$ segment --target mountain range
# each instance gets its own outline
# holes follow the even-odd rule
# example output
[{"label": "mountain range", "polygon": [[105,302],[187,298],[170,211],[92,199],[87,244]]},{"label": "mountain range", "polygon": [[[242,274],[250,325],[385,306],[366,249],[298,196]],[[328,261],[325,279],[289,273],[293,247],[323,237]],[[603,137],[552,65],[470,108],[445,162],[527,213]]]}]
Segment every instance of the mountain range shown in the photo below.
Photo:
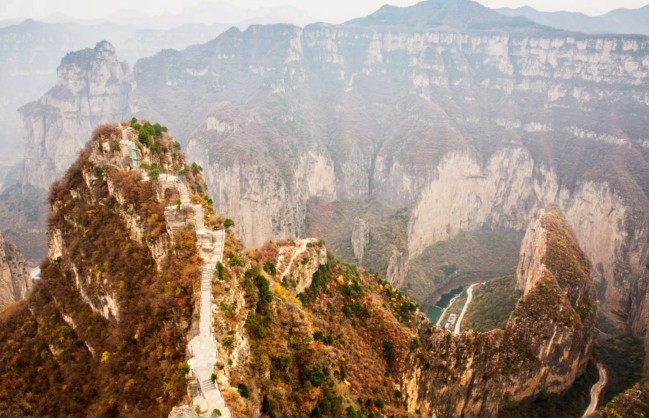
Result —
[{"label": "mountain range", "polygon": [[[212,335],[222,360],[211,380],[190,360],[189,391],[196,402],[201,392],[223,392],[209,405],[226,403],[231,414],[292,416],[384,413],[402,415],[474,416],[560,410],[572,397],[579,411],[599,370],[589,360],[600,356],[611,376],[609,399],[640,379],[643,356],[634,354],[649,346],[649,223],[649,38],[641,34],[582,33],[531,17],[507,16],[467,0],[430,0],[405,8],[385,6],[373,14],[340,24],[272,24],[228,29],[214,39],[179,50],[167,49],[137,61],[131,70],[117,47],[105,41],[65,56],[58,68],[58,83],[43,96],[20,109],[28,136],[22,183],[10,190],[14,200],[47,189],[52,178],[63,177],[50,191],[49,249],[42,286],[7,322],[6,338],[18,339],[20,320],[38,324],[41,310],[55,314],[78,334],[66,340],[92,376],[110,379],[123,358],[103,362],[93,352],[122,353],[120,345],[77,330],[86,315],[111,337],[123,336],[138,349],[124,358],[153,364],[147,353],[153,341],[129,337],[141,328],[147,337],[165,334],[169,359],[183,359],[181,341],[199,335],[203,291],[190,295],[186,289],[199,260],[220,245],[202,242],[227,228],[223,257],[199,282],[215,289],[211,318],[220,324]],[[114,239],[145,263],[146,300],[152,307],[177,304],[177,320],[168,331],[142,317],[128,299],[134,283],[112,282],[125,273],[102,257],[115,249],[101,246]],[[453,294],[468,305],[476,289],[476,309],[491,319],[477,331],[454,334],[432,324],[423,313],[453,297],[455,318],[464,314]],[[179,288],[182,304],[169,289],[175,285],[164,269],[188,240],[174,232],[181,219],[186,233],[202,243]],[[84,397],[100,395],[92,410],[124,414],[132,398],[88,387]],[[178,387],[164,389],[152,384],[164,416],[173,405],[189,404]],[[134,386],[149,387],[146,373],[130,368]],[[204,229],[197,207],[211,208],[218,208]],[[120,311],[139,318],[133,325],[120,323]],[[65,381],[72,385],[89,385],[75,374]],[[159,371],[171,380],[174,372],[166,362]],[[630,408],[623,395],[612,411]],[[632,404],[645,398],[641,384]],[[114,406],[104,403],[104,395],[116,397]],[[176,152],[182,146],[191,165]],[[153,407],[143,402],[137,414]]]},{"label": "mountain range", "polygon": [[638,34],[649,35],[649,5],[636,9],[617,9],[600,16],[591,16],[575,12],[542,12],[528,6],[519,8],[506,8],[496,9],[500,13],[507,16],[526,18],[543,25],[569,31],[593,34],[615,33],[620,34]]},{"label": "mountain range", "polygon": [[56,69],[62,57],[69,52],[93,46],[103,40],[108,40],[119,49],[121,58],[132,65],[139,59],[156,53],[163,49],[183,49],[190,45],[207,42],[233,25],[243,29],[252,24],[267,24],[281,22],[304,24],[310,20],[303,12],[289,8],[277,8],[250,10],[222,3],[205,2],[186,7],[179,14],[170,14],[145,16],[142,12],[122,11],[104,19],[94,20],[75,19],[64,15],[53,15],[41,21],[30,19],[14,19],[0,21],[0,62],[4,63],[0,73],[0,127],[4,134],[0,142],[0,167],[14,167],[24,154],[24,133],[16,110],[24,104],[36,99],[56,81]]},{"label": "mountain range", "polygon": [[409,7],[384,6],[374,13],[366,17],[350,20],[347,24],[373,27],[392,26],[406,26],[411,28],[444,27],[468,30],[473,29],[484,30],[489,29],[506,31],[519,28],[531,28],[535,26],[531,19],[504,16],[473,1],[457,0],[440,0],[438,1],[424,1]]},{"label": "mountain range", "polygon": [[[566,390],[585,369],[591,354],[597,308],[589,263],[557,208],[540,215],[525,235],[517,277],[509,280],[523,293],[503,328],[480,334],[473,331],[453,334],[430,323],[411,300],[388,283],[336,258],[316,239],[274,242],[246,251],[229,228],[232,224],[211,210],[199,167],[187,164],[164,126],[133,120],[129,123],[101,125],[65,175],[51,187],[48,257],[41,265],[42,277],[28,297],[0,314],[0,413],[7,417],[58,415],[197,417],[204,409],[216,416],[374,416],[378,414],[464,416],[494,415],[513,404]],[[200,341],[205,332],[210,343]]]}]

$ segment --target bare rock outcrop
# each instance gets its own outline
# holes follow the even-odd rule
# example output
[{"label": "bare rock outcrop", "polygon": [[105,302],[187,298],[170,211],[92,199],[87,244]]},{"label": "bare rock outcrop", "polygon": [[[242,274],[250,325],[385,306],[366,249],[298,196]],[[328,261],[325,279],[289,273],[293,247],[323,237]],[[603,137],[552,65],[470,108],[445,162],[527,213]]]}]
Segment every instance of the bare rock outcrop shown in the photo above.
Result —
[{"label": "bare rock outcrop", "polygon": [[17,250],[14,245],[9,242],[0,234],[0,309],[10,303],[24,299],[27,295],[32,287],[32,282],[28,268],[22,255]]},{"label": "bare rock outcrop", "polygon": [[[408,230],[402,239],[391,236],[382,242],[379,222],[366,218],[374,232],[372,266],[364,253],[364,266],[388,275],[392,283],[409,284],[408,265],[402,270],[392,246],[411,263],[434,244],[483,229],[524,231],[541,207],[557,203],[593,264],[601,305],[601,325],[608,332],[647,335],[649,301],[640,297],[648,287],[645,267],[649,258],[647,218],[649,199],[641,180],[649,172],[645,151],[649,145],[641,128],[648,123],[649,47],[646,37],[620,35],[589,36],[540,29],[485,31],[463,27],[453,30],[426,25],[398,25],[401,12],[423,18],[421,11],[391,11],[400,14],[386,20],[357,22],[340,25],[257,27],[242,32],[233,29],[211,42],[177,54],[163,54],[139,61],[136,72],[138,91],[133,95],[142,110],[160,116],[177,128],[188,142],[188,154],[202,165],[216,205],[238,222],[236,231],[246,245],[257,246],[268,240],[312,235],[320,213],[310,209],[313,200],[345,204],[355,200],[396,211],[406,207]],[[359,260],[347,235],[340,234],[333,247],[344,248],[346,261]],[[340,229],[353,230],[354,218],[341,222]],[[234,45],[246,52],[245,59],[236,54]],[[630,108],[618,116],[610,108]],[[186,105],[174,107],[172,97]]]},{"label": "bare rock outcrop", "polygon": [[366,245],[369,243],[370,235],[370,226],[364,219],[357,217],[354,221],[351,238],[354,255],[359,264],[362,264],[363,259]]},{"label": "bare rock outcrop", "polygon": [[493,416],[508,403],[531,399],[542,393],[560,393],[569,388],[577,377],[583,373],[592,350],[597,306],[589,261],[580,248],[565,219],[558,209],[550,209],[531,225],[526,236],[517,277],[518,286],[525,290],[509,319],[505,329],[478,334],[471,331],[453,337],[445,331],[424,322],[420,329],[420,338],[427,354],[415,360],[415,367],[405,373],[404,386],[410,411],[420,410],[425,416]]},{"label": "bare rock outcrop", "polygon": [[407,254],[401,253],[394,248],[390,257],[388,267],[386,273],[386,277],[388,281],[397,287],[401,287],[404,283],[406,279],[408,266],[408,258]]},{"label": "bare rock outcrop", "polygon": [[199,416],[198,415],[192,407],[186,405],[184,406],[178,406],[173,408],[169,415],[169,418],[198,418]]},{"label": "bare rock outcrop", "polygon": [[279,252],[277,266],[278,273],[280,278],[287,281],[297,294],[301,293],[311,285],[313,276],[320,266],[327,262],[327,251],[323,244],[313,237],[284,245],[279,246]]},{"label": "bare rock outcrop", "polygon": [[129,112],[128,98],[132,88],[132,75],[127,64],[118,60],[115,47],[103,40],[94,47],[66,54],[57,70],[59,83],[38,100],[25,105],[19,109],[27,132],[23,185],[28,184],[41,188],[47,188],[52,181],[61,176],[74,160],[95,126],[106,122],[125,119]]}]

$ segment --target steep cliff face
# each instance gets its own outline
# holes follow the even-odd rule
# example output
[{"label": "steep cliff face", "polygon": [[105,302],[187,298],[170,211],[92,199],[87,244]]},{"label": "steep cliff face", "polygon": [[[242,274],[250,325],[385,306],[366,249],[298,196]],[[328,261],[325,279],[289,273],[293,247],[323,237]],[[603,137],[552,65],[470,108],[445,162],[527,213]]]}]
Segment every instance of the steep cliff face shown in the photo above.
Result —
[{"label": "steep cliff face", "polygon": [[[212,159],[203,146],[193,141],[188,144],[188,154],[203,166],[206,180],[210,186],[217,206],[223,208],[224,212],[237,219],[237,233],[248,246],[259,246],[272,237],[287,238],[304,235],[304,221],[306,217],[307,201],[313,197],[332,201],[336,195],[336,180],[334,163],[321,146],[311,141],[311,150],[304,153],[290,150],[284,143],[284,137],[270,124],[258,119],[238,122],[237,117],[247,118],[239,108],[226,105],[219,109],[219,116],[210,115],[196,132],[196,136],[219,137],[224,145],[217,159]],[[249,144],[239,142],[239,137],[247,128],[258,132],[259,136],[268,140],[256,142],[254,147],[249,148]]]},{"label": "steep cliff face", "polygon": [[[217,376],[239,391],[226,389],[225,396],[234,415],[275,414],[279,416],[302,416],[318,414],[333,417],[370,412],[401,416],[494,416],[502,408],[546,394],[562,393],[584,371],[592,350],[597,303],[589,264],[560,212],[554,208],[545,213],[531,225],[521,252],[518,281],[525,290],[504,329],[481,334],[471,331],[455,335],[430,323],[417,309],[415,304],[391,285],[337,259],[330,254],[325,258],[323,244],[313,240],[298,242],[271,242],[245,253],[232,239],[226,249],[226,261],[216,283],[215,302],[220,307],[214,316],[220,325],[216,335],[223,348]],[[300,288],[298,277],[311,277],[308,287]]]},{"label": "steep cliff face", "polygon": [[[143,114],[162,115],[188,142],[189,156],[200,162],[217,206],[237,221],[237,233],[247,245],[261,245],[266,239],[307,236],[323,215],[318,202],[363,201],[396,211],[407,207],[408,227],[406,238],[375,243],[384,249],[379,264],[364,257],[364,266],[386,272],[394,284],[408,284],[408,265],[429,246],[467,231],[513,229],[522,233],[539,209],[553,203],[560,206],[595,268],[603,316],[601,327],[614,333],[632,329],[641,336],[649,320],[642,290],[647,288],[649,188],[649,150],[644,127],[649,121],[649,40],[640,36],[592,36],[564,33],[527,24],[499,26],[497,18],[480,19],[474,6],[468,5],[474,23],[464,25],[453,2],[441,2],[435,16],[387,8],[378,15],[341,25],[316,24],[301,28],[286,25],[254,26],[242,33],[234,28],[213,41],[178,52],[166,52],[138,62],[135,72],[138,87],[132,101]],[[350,245],[355,225],[353,218],[338,227],[349,232],[331,245],[348,250],[340,255],[351,261],[361,255]]]},{"label": "steep cliff face", "polygon": [[542,393],[560,393],[570,387],[575,379],[584,371],[592,350],[596,315],[595,290],[590,276],[591,268],[587,258],[581,251],[566,221],[558,210],[554,209],[543,214],[529,229],[524,241],[517,276],[518,286],[525,291],[510,317],[505,330],[497,330],[481,334],[467,332],[451,338],[447,333],[424,322],[420,328],[419,336],[426,352],[420,359],[414,359],[416,366],[404,373],[404,383],[408,397],[409,411],[420,410],[423,414],[443,416],[470,416],[493,415],[508,403],[521,401],[535,397]]},{"label": "steep cliff face", "polygon": [[32,287],[32,282],[28,268],[22,255],[17,250],[13,244],[9,242],[0,234],[0,309],[9,304],[26,298]]},{"label": "steep cliff face", "polygon": [[494,154],[482,167],[473,159],[465,155],[451,154],[438,165],[437,177],[424,188],[420,198],[413,208],[408,231],[408,253],[411,258],[415,257],[431,244],[451,238],[462,231],[474,231],[484,227],[502,227],[520,230],[542,208],[550,204],[557,204],[564,213],[582,248],[596,268],[594,277],[600,286],[601,309],[620,330],[624,325],[625,298],[629,291],[626,284],[619,283],[620,274],[619,265],[623,263],[634,264],[643,256],[643,249],[637,247],[629,254],[625,248],[629,243],[629,213],[631,204],[605,184],[586,181],[575,184],[571,190],[564,185],[560,185],[557,174],[552,170],[536,167],[534,161],[527,151],[519,148],[504,150]]},{"label": "steep cliff face", "polygon": [[115,48],[104,40],[96,45],[94,49],[87,49],[66,54],[57,70],[58,84],[38,100],[21,107],[20,111],[27,133],[23,185],[27,184],[46,189],[53,180],[61,176],[73,161],[94,127],[102,123],[117,120],[123,120],[129,114],[128,97],[132,87],[132,77],[126,64],[118,61]]},{"label": "steep cliff face", "polygon": [[[167,416],[172,407],[187,398],[189,367],[186,363],[186,340],[192,320],[201,260],[193,218],[178,224],[185,210],[177,204],[178,194],[163,185],[161,172],[174,172],[190,187],[192,199],[205,195],[203,182],[185,164],[176,144],[159,125],[101,125],[65,176],[53,185],[50,192],[49,246],[48,257],[42,264],[42,278],[27,299],[3,312],[0,340],[1,365],[0,415],[9,417],[65,415],[84,416]],[[204,224],[209,224],[213,216],[205,209]],[[174,222],[167,222],[167,211]]]},{"label": "steep cliff face", "polygon": [[361,218],[355,218],[352,233],[351,239],[352,243],[352,247],[354,255],[359,264],[362,264],[366,246],[369,242],[370,236],[370,230],[369,226],[367,222]]},{"label": "steep cliff face", "polygon": [[[186,166],[177,145],[161,126],[133,121],[129,124],[102,125],[64,177],[51,187],[48,259],[42,263],[42,279],[26,301],[13,305],[0,316],[0,414],[7,417],[57,415],[126,416],[193,416],[188,407],[172,408],[203,397],[206,392],[218,392],[225,416],[363,416],[367,414],[465,416],[496,413],[503,405],[566,389],[583,370],[591,349],[596,306],[589,264],[560,213],[554,209],[544,214],[525,240],[518,282],[526,289],[504,329],[481,334],[470,331],[456,336],[431,324],[417,309],[417,305],[390,284],[334,257],[318,239],[270,242],[247,252],[231,230],[220,231],[221,219],[210,207],[199,166]],[[194,381],[198,356],[209,356],[212,379]],[[210,345],[192,345],[206,331]],[[208,238],[217,232],[225,237],[218,244]],[[213,258],[217,247],[225,256]]]}]

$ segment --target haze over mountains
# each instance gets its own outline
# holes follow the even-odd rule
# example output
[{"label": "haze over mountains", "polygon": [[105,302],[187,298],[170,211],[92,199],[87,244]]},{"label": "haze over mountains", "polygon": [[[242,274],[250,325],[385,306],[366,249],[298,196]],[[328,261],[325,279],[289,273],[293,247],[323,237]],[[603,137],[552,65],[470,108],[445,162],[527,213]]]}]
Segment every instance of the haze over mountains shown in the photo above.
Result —
[{"label": "haze over mountains", "polygon": [[[288,23],[304,25],[314,21],[305,12],[291,8],[275,8],[250,10],[223,3],[205,2],[183,8],[182,12],[158,14],[154,11],[147,15],[132,11],[122,11],[100,20],[80,20],[56,13],[39,22],[14,19],[0,22],[1,60],[6,63],[0,73],[0,126],[5,134],[0,144],[0,165],[6,168],[15,165],[15,161],[22,157],[24,133],[15,112],[21,105],[36,99],[56,81],[55,69],[65,53],[84,48],[92,47],[101,40],[109,40],[120,53],[120,58],[133,66],[138,59],[155,54],[162,49],[182,49],[190,45],[203,43],[217,36],[232,25],[244,30],[250,24]],[[599,17],[591,17],[574,13],[557,14],[537,12],[529,8],[515,9],[499,9],[500,13],[510,16],[523,17],[546,26],[587,33],[648,33],[646,10],[618,10]],[[468,26],[483,23],[471,22],[471,18],[464,9],[464,15],[457,17]],[[521,21],[513,20],[506,24],[501,18],[498,23],[503,28]],[[415,11],[435,19],[429,10]],[[384,10],[374,14],[370,19],[376,19]]]},{"label": "haze over mountains", "polygon": [[594,34],[619,33],[620,34],[640,34],[649,35],[649,5],[642,8],[634,10],[624,9],[617,9],[600,16],[589,16],[581,13],[573,12],[542,12],[529,7],[523,7],[514,9],[508,8],[496,9],[500,13],[509,16],[523,17],[544,25],[570,31]]},{"label": "haze over mountains", "polygon": [[132,66],[138,59],[154,54],[163,49],[182,49],[190,45],[206,42],[232,26],[244,29],[251,24],[267,24],[281,22],[305,24],[312,20],[302,12],[289,8],[280,8],[249,10],[226,4],[206,2],[187,7],[177,14],[145,15],[140,12],[124,11],[100,20],[84,20],[71,18],[63,15],[53,15],[41,21],[31,19],[4,21],[0,24],[0,62],[4,63],[0,72],[0,128],[3,132],[3,137],[0,141],[0,166],[5,167],[15,166],[17,161],[23,157],[25,134],[16,111],[20,106],[39,97],[56,82],[56,69],[62,57],[69,52],[90,47],[103,40],[109,40],[120,52],[120,59],[125,60]]},{"label": "haze over mountains", "polygon": [[[645,38],[612,36],[589,39],[542,28],[527,20],[506,32],[487,23],[508,20],[472,2],[427,2],[416,7],[433,7],[437,13],[432,21],[427,14],[387,8],[372,16],[342,25],[280,26],[253,27],[243,33],[233,29],[207,44],[142,60],[133,68],[137,87],[131,99],[141,114],[160,119],[189,141],[189,156],[201,162],[218,208],[241,220],[237,229],[246,243],[255,246],[272,237],[301,236],[318,223],[324,209],[309,209],[319,201],[345,205],[364,200],[389,223],[390,215],[405,207],[406,224],[376,248],[374,269],[395,272],[392,281],[407,286],[409,269],[397,266],[411,263],[431,245],[454,237],[458,232],[498,228],[523,229],[536,209],[560,201],[594,263],[602,263],[604,276],[614,277],[625,224],[631,218],[641,220],[643,208],[634,216],[630,203],[643,201],[644,155],[647,90],[645,60],[648,45]],[[479,8],[479,24],[467,30],[460,17]],[[580,202],[618,202],[619,196],[628,196],[627,204],[584,205]],[[627,161],[641,171],[620,173],[619,161]],[[323,233],[330,244],[343,249],[330,228]],[[352,231],[351,219],[339,219],[342,230]],[[644,255],[644,244],[630,245]],[[595,164],[579,164],[583,158],[595,160]]]},{"label": "haze over mountains", "polygon": [[[131,327],[120,325],[116,311],[140,312],[127,298],[133,288],[114,280],[115,266],[103,259],[104,245],[114,239],[137,252],[147,267],[148,280],[172,280],[153,264],[176,259],[172,209],[183,215],[188,235],[205,236],[182,194],[177,197],[159,172],[178,177],[192,195],[191,205],[214,206],[223,217],[234,219],[234,233],[228,235],[227,284],[212,279],[217,288],[220,353],[235,362],[217,373],[233,411],[258,411],[273,404],[322,411],[330,393],[347,401],[379,390],[389,411],[407,414],[419,409],[450,416],[495,414],[513,402],[528,402],[542,394],[564,392],[586,368],[596,338],[632,335],[649,348],[649,38],[638,33],[644,25],[618,10],[600,18],[550,16],[525,10],[498,12],[467,0],[430,0],[405,8],[385,6],[370,15],[339,24],[315,23],[302,27],[285,23],[228,29],[214,38],[203,24],[168,30],[163,16],[158,29],[134,34],[114,24],[47,24],[31,21],[0,30],[9,68],[3,82],[25,95],[32,90],[15,86],[16,80],[46,80],[48,67],[61,48],[72,48],[58,64],[58,78],[21,109],[26,135],[24,167],[19,184],[7,184],[0,198],[3,233],[24,250],[35,232],[43,203],[29,199],[43,194],[53,178],[65,178],[49,195],[57,216],[50,221],[48,266],[50,278],[28,306],[59,310],[54,301],[67,298],[59,320],[74,329],[89,308],[111,336],[125,334],[147,362]],[[501,331],[453,336],[429,323],[400,289],[426,310],[454,288],[508,279],[515,287],[524,296],[500,319]],[[190,311],[200,296],[186,294],[180,306],[170,288],[151,288],[151,303],[179,307],[170,359],[182,358],[181,334],[189,331]],[[122,354],[120,346],[84,333],[68,340],[93,375],[106,376],[114,372],[96,363],[83,344]],[[382,389],[362,386],[353,396],[337,391],[347,369],[359,383],[366,379],[351,365],[365,363],[381,364],[371,382],[385,377]],[[308,382],[318,366],[330,381],[304,404],[288,397],[294,382]],[[320,353],[301,364],[304,347],[286,336],[290,362],[273,350],[287,326]],[[348,335],[356,360],[346,364],[325,342],[328,334],[341,350]],[[101,128],[76,164],[72,162],[96,125],[127,120],[134,115],[140,120]],[[321,242],[296,240],[312,236],[325,240],[327,250],[374,273],[381,281],[327,255]],[[39,314],[23,309],[12,312],[11,326],[22,320],[38,323]],[[182,388],[176,386],[159,408],[164,411],[178,402]],[[198,8],[186,12],[186,19],[211,19],[211,9]],[[116,38],[83,47],[72,47],[108,32]],[[176,136],[175,141],[142,120],[158,121]],[[254,388],[250,400],[235,388],[241,382]],[[149,337],[165,328],[142,320]],[[359,347],[364,338],[374,342],[364,358]],[[248,368],[252,357],[273,370]],[[107,412],[112,407],[100,398],[92,407]],[[87,234],[101,238],[95,245],[80,239]],[[189,159],[186,164],[176,152],[181,144]],[[115,237],[102,219],[118,224]],[[394,340],[382,341],[378,329],[390,333]],[[356,335],[356,320],[369,328]],[[214,213],[213,228],[226,224]],[[128,410],[127,394],[116,409]],[[586,25],[592,33],[580,33],[579,25]],[[216,11],[239,16],[237,9]],[[252,250],[246,253],[234,234]],[[314,323],[324,330],[315,338]],[[291,317],[290,326],[276,320]],[[367,411],[381,409],[371,401]]]},{"label": "haze over mountains", "polygon": [[[454,237],[459,232],[499,227],[521,232],[536,209],[560,199],[566,211],[573,207],[577,236],[620,237],[606,246],[597,241],[583,242],[595,262],[602,264],[601,276],[613,277],[623,239],[627,212],[644,208],[634,189],[643,185],[637,172],[619,174],[619,161],[626,161],[642,172],[647,93],[642,58],[646,40],[608,36],[591,40],[564,34],[523,19],[509,19],[470,1],[425,2],[407,9],[384,7],[373,15],[337,26],[255,26],[243,32],[234,28],[210,42],[180,52],[168,51],[138,62],[134,70],[136,89],[129,99],[132,110],[167,123],[189,147],[189,155],[202,163],[216,203],[227,214],[246,221],[237,224],[245,243],[257,246],[269,238],[305,235],[309,226],[317,228],[322,210],[312,210],[317,201],[347,205],[356,200],[366,201],[381,214],[379,223],[389,222],[391,212],[405,208],[405,223],[374,250],[371,267],[387,273],[395,283],[409,283],[423,301],[431,295],[423,277],[406,277],[418,268],[410,264],[431,245]],[[444,199],[444,208],[428,200],[458,181],[479,189],[467,196],[482,203],[467,208],[459,195]],[[490,190],[451,174],[438,186],[428,181],[459,165],[468,173],[483,172],[488,184],[502,184],[503,189]],[[323,234],[342,255],[353,257],[347,246],[351,239],[330,229]],[[615,211],[581,205],[582,200],[616,201],[621,193],[633,198],[625,205],[614,205]],[[573,158],[598,157],[604,153],[618,155],[617,159],[580,167]],[[583,223],[584,215],[597,220],[615,213],[618,219],[603,231],[601,222]],[[499,166],[511,160],[510,171],[491,171],[489,163]],[[624,114],[611,113],[610,106],[625,107]],[[606,50],[614,53],[607,61],[598,59]],[[350,230],[354,219],[339,221]],[[529,174],[523,174],[520,163],[529,165]],[[439,213],[431,223],[428,212]]]},{"label": "haze over mountains", "polygon": [[428,1],[421,2],[409,7],[398,7],[386,5],[374,13],[366,17],[349,20],[347,24],[372,27],[379,26],[405,26],[419,28],[444,27],[458,29],[476,29],[481,30],[488,29],[507,30],[534,26],[530,19],[505,17],[475,2],[468,1],[441,0],[432,2]]}]

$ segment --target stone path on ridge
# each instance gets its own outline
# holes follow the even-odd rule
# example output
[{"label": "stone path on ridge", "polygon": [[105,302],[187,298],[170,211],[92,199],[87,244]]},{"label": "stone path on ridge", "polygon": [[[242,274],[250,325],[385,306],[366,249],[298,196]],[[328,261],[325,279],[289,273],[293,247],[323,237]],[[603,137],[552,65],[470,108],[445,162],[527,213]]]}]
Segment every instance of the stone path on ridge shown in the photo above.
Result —
[{"label": "stone path on ridge", "polygon": [[205,228],[204,209],[200,204],[192,204],[187,186],[175,175],[161,174],[159,178],[163,185],[176,188],[180,195],[180,203],[182,207],[191,208],[194,213],[194,220],[197,240],[196,244],[202,263],[200,268],[201,274],[199,318],[199,334],[189,342],[189,350],[192,356],[189,361],[190,366],[199,383],[201,395],[195,397],[193,404],[209,415],[215,410],[219,410],[223,418],[231,418],[231,414],[224,400],[217,384],[211,379],[218,357],[217,345],[212,332],[212,281],[215,269],[216,263],[223,260],[225,233],[224,229],[213,231]]}]

